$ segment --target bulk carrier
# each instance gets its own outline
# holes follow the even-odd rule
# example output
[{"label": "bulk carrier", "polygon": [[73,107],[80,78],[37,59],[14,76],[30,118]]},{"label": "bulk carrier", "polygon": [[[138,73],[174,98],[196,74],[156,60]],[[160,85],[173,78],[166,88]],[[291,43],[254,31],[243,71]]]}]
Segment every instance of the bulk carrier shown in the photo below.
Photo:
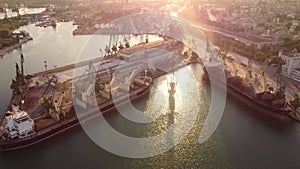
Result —
[{"label": "bulk carrier", "polygon": [[[204,79],[210,82],[215,84],[219,87],[226,90],[228,94],[244,104],[256,112],[264,114],[277,120],[281,121],[285,123],[290,123],[294,121],[299,122],[300,117],[299,114],[299,107],[295,106],[300,104],[298,97],[289,102],[299,102],[296,104],[291,104],[287,101],[286,96],[286,88],[285,84],[281,80],[281,64],[277,65],[276,78],[276,83],[274,87],[267,83],[265,75],[264,70],[270,61],[267,59],[257,71],[253,71],[252,66],[252,61],[250,57],[248,60],[248,65],[243,64],[241,63],[238,68],[234,59],[226,56],[228,49],[224,49],[226,50],[219,52],[219,61],[216,57],[210,57],[209,61],[205,62],[206,73]],[[226,81],[223,82],[219,80],[220,72],[225,72]],[[212,76],[208,79],[208,70]],[[209,48],[206,49],[210,50]]]},{"label": "bulk carrier", "polygon": [[[117,107],[137,100],[148,95],[154,78],[155,78],[187,64],[180,61],[174,61],[174,51],[168,51],[171,42],[166,40],[148,43],[144,43],[131,47],[127,44],[116,53],[106,53],[104,58],[98,58],[76,64],[74,64],[30,75],[24,75],[23,64],[25,58],[21,54],[21,69],[16,62],[16,78],[12,80],[11,88],[13,93],[10,103],[0,125],[0,151],[6,151],[24,148],[46,140],[77,126],[82,122],[89,120],[97,116],[100,112],[76,115],[74,105],[83,110],[93,106],[98,106],[102,114],[108,113],[116,109]],[[166,68],[168,66],[168,70],[159,69],[159,66]]]}]

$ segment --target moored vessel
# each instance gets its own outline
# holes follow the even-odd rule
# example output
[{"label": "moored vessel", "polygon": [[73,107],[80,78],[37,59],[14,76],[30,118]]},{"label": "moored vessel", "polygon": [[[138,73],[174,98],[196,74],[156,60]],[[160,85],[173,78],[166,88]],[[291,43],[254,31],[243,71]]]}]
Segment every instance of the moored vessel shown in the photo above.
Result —
[{"label": "moored vessel", "polygon": [[[281,65],[278,65],[276,75],[277,79],[275,88],[268,84],[263,71],[262,70],[255,72],[252,69],[252,62],[251,57],[248,61],[248,65],[243,65],[238,68],[235,64],[233,59],[228,59],[226,56],[227,51],[226,50],[221,58],[224,62],[221,62],[215,58],[210,58],[210,60],[205,63],[206,73],[204,79],[210,82],[215,84],[219,87],[226,91],[230,95],[255,111],[261,113],[278,120],[286,123],[290,123],[294,121],[300,121],[295,114],[295,108],[287,101],[285,93],[285,85],[280,81]],[[220,81],[220,72],[224,72],[226,77],[224,81]],[[207,71],[210,71],[213,76],[208,78]],[[267,66],[268,61],[264,62],[262,67]],[[226,62],[227,59],[230,62]]]},{"label": "moored vessel", "polygon": [[[149,45],[141,44],[133,48],[127,47],[125,50],[128,57],[124,60],[124,56],[120,57],[116,53],[103,59],[98,58],[71,65],[61,67],[30,75],[24,75],[23,64],[25,58],[21,54],[21,67],[16,63],[16,77],[12,82],[11,87],[13,94],[11,101],[1,122],[0,129],[0,151],[6,151],[24,148],[46,140],[52,137],[62,133],[77,126],[82,122],[87,121],[99,115],[99,111],[85,114],[76,114],[74,104],[77,108],[85,110],[90,107],[97,106],[102,114],[108,113],[120,106],[137,100],[148,95],[150,91],[153,79],[166,73],[166,72],[154,68],[153,65],[165,61],[170,62],[173,53],[161,50],[169,43],[164,41],[149,43]],[[181,65],[174,64],[173,70]],[[142,57],[137,57],[138,52]],[[80,73],[74,75],[75,71]],[[100,65],[99,69],[94,69]],[[146,52],[145,46],[148,47]]]}]

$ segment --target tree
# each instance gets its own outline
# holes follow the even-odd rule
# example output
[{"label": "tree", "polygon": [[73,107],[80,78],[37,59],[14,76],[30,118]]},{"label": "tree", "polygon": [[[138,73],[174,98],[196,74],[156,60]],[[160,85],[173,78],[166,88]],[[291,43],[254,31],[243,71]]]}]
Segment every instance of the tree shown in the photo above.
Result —
[{"label": "tree", "polygon": [[254,56],[255,61],[256,60],[260,60],[261,61],[265,60],[266,57],[263,52],[259,51],[257,51]]},{"label": "tree", "polygon": [[0,37],[3,38],[10,38],[12,33],[12,31],[6,29],[2,29],[1,31],[0,29]]},{"label": "tree", "polygon": [[271,61],[270,64],[274,64],[279,65],[279,64],[284,65],[285,63],[285,61],[281,58],[277,56],[272,56],[270,57]]},{"label": "tree", "polygon": [[294,97],[295,98],[291,101],[290,102],[291,105],[296,109],[300,107],[300,99],[298,94],[295,94]]}]

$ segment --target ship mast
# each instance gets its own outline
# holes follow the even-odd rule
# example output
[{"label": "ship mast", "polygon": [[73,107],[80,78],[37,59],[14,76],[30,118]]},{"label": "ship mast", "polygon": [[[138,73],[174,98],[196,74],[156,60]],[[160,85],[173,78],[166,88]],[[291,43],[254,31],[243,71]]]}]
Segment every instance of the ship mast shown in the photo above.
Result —
[{"label": "ship mast", "polygon": [[20,62],[21,68],[21,69],[20,71],[19,64],[17,63],[15,63],[16,71],[16,81],[19,85],[23,85],[25,84],[24,77],[24,57],[22,53],[21,54],[20,56],[21,60],[21,64]]},{"label": "ship mast", "polygon": [[[252,67],[253,59],[251,54],[250,57],[248,59],[247,69],[246,80],[250,82],[248,83],[252,83],[252,79],[253,81],[252,76],[253,65]],[[250,53],[253,53],[251,51],[251,47],[250,49]]]},{"label": "ship mast", "polygon": [[22,53],[22,51],[20,56],[21,58],[21,73],[23,79],[24,77],[24,57]]}]

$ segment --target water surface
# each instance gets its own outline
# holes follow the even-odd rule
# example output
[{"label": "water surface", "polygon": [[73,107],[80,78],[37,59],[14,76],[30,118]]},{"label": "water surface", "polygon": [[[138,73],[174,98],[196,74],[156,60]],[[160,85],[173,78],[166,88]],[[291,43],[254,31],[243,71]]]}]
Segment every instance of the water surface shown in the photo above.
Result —
[{"label": "water surface", "polygon": [[[226,106],[221,123],[212,137],[204,144],[198,144],[198,137],[209,106],[209,95],[205,84],[201,78],[203,72],[200,65],[191,65],[173,73],[179,80],[182,87],[175,96],[176,104],[176,110],[185,123],[191,122],[189,116],[193,113],[199,114],[198,120],[187,137],[178,145],[168,152],[151,158],[141,159],[129,159],[114,155],[100,148],[90,140],[80,127],[38,145],[19,151],[0,153],[0,168],[11,169],[19,169],[29,168],[36,169],[71,168],[77,169],[86,168],[167,168],[220,168],[253,169],[270,168],[274,169],[289,168],[300,168],[299,156],[300,146],[300,128],[298,124],[292,125],[283,124],[250,109],[233,98],[228,97]],[[42,28],[31,25],[20,28],[29,32],[34,39],[23,46],[22,51],[25,57],[25,72],[30,74],[44,70],[44,61],[47,61],[48,68],[57,67],[77,62],[81,50],[92,36],[73,36],[72,31],[76,28],[69,22],[62,24],[55,29],[50,27]],[[20,51],[16,50],[0,59],[0,115],[4,113],[12,93],[9,87],[11,80],[15,75],[14,64],[19,61]],[[106,116],[107,121],[117,130],[130,136],[140,137],[155,134],[165,129],[166,122],[162,121],[156,125],[138,125],[127,120],[114,111]],[[156,79],[152,91],[153,95],[144,98],[135,103],[135,107],[148,113],[159,111],[163,114],[169,111],[161,105],[168,95],[166,91],[167,81],[169,75]],[[86,52],[82,54],[81,60],[99,57],[99,48],[103,48],[109,43],[109,36],[96,36]],[[185,91],[180,94],[180,90]],[[159,103],[157,98],[161,99]]]}]

